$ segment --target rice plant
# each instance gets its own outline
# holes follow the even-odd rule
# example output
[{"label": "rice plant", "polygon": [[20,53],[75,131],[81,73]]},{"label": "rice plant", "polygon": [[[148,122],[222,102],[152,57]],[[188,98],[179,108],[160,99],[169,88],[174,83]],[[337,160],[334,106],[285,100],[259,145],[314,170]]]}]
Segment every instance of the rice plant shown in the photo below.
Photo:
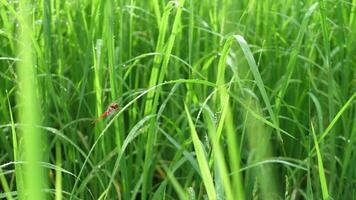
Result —
[{"label": "rice plant", "polygon": [[0,199],[70,199],[121,199],[126,200],[145,199],[225,199],[229,200],[246,199],[284,199],[288,200],[311,199],[356,199],[356,1],[308,0],[299,1],[283,0],[226,0],[206,1],[184,0],[150,0],[146,1],[130,0],[39,0],[0,0]]}]

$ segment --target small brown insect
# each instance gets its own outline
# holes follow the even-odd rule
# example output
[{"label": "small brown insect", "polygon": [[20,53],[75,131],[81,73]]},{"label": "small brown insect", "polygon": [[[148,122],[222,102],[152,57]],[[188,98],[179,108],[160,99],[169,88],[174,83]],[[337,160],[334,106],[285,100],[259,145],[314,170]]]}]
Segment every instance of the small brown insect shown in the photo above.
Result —
[{"label": "small brown insect", "polygon": [[116,103],[111,103],[105,112],[100,116],[93,121],[93,123],[95,123],[108,116],[112,113],[118,110],[119,110],[119,105]]}]

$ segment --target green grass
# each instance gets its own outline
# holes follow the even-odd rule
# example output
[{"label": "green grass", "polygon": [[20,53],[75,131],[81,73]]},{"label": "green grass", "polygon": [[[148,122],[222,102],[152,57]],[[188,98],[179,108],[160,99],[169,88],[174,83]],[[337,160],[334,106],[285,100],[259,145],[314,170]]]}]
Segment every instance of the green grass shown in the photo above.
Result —
[{"label": "green grass", "polygon": [[[21,1],[0,0],[0,199],[132,199],[229,199],[356,199],[356,17],[356,0],[334,1],[217,0],[209,1],[179,0],[175,1],[161,0],[140,1],[134,0],[103,1],[95,0],[61,1],[57,0]],[[120,105],[119,111],[95,124],[91,122],[103,113],[113,101]]]}]

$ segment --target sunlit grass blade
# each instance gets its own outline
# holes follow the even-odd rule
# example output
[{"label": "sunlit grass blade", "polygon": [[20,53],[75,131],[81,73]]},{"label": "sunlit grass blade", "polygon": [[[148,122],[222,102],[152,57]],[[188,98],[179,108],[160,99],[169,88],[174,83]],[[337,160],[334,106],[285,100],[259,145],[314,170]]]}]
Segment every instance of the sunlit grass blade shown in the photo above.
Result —
[{"label": "sunlit grass blade", "polygon": [[356,97],[356,91],[348,100],[332,120],[328,126],[325,130],[321,135],[319,139],[318,138],[318,142],[321,142],[330,132],[335,125],[336,123],[340,118],[347,108],[349,108],[353,101]]},{"label": "sunlit grass blade", "polygon": [[[56,200],[62,200],[63,197],[62,192],[62,173],[60,169],[56,170],[55,188],[55,196]],[[61,167],[62,165],[62,159],[61,146],[59,142],[57,142],[56,145],[56,166]]]},{"label": "sunlit grass blade", "polygon": [[193,122],[190,114],[189,110],[185,104],[185,110],[190,129],[192,139],[194,146],[194,147],[200,170],[201,170],[202,177],[201,177],[204,183],[206,191],[210,200],[211,198],[212,200],[216,199],[216,194],[212,177],[206,157],[203,149],[202,144],[197,133]]},{"label": "sunlit grass blade", "polygon": [[314,142],[316,150],[318,162],[318,169],[320,182],[322,190],[322,195],[324,200],[326,200],[329,198],[329,194],[327,186],[327,180],[326,182],[325,172],[323,164],[323,162],[321,154],[319,147],[318,141],[315,133],[313,124],[311,124],[311,130],[313,137]]}]

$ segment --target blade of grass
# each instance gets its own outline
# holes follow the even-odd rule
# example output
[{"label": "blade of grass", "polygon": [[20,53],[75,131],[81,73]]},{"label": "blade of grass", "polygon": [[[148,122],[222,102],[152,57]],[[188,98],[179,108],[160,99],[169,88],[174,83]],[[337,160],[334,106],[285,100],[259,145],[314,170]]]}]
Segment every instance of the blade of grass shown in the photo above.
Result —
[{"label": "blade of grass", "polygon": [[[62,200],[63,196],[62,195],[62,173],[60,169],[56,170],[55,183],[55,199],[58,200]],[[62,159],[61,146],[60,142],[57,141],[56,144],[56,166],[58,167],[62,167]]]},{"label": "blade of grass", "polygon": [[[203,109],[203,114],[205,123],[206,123],[211,143],[212,143],[213,153],[214,156],[211,158],[210,162],[214,161],[214,165],[216,165],[221,181],[222,182],[225,193],[226,199],[230,200],[234,200],[232,188],[225,159],[223,149],[220,143],[220,138],[219,140],[218,135],[214,126],[213,116],[211,116],[210,112],[206,110],[209,109],[204,106],[202,109]],[[223,196],[221,193],[220,195],[221,199]],[[216,178],[214,179],[219,178],[219,177],[214,177]]]},{"label": "blade of grass", "polygon": [[[10,117],[11,121],[12,142],[13,146],[13,151],[14,159],[13,157],[14,162],[16,162],[20,160],[19,157],[18,142],[17,138],[17,134],[13,117],[12,109],[9,98],[9,95],[6,90]],[[23,191],[24,189],[23,170],[21,166],[15,166],[15,171],[16,183],[17,191]],[[22,194],[21,192],[20,192],[20,199]]]},{"label": "blade of grass", "polygon": [[205,186],[206,191],[208,195],[209,199],[213,200],[216,199],[216,194],[212,177],[207,160],[206,159],[202,145],[197,133],[195,129],[195,127],[190,115],[189,111],[186,105],[184,103],[185,110],[191,133],[191,135],[199,166],[202,175],[202,179]]},{"label": "blade of grass", "polygon": [[356,91],[348,100],[340,110],[335,116],[320,137],[318,141],[320,143],[330,132],[335,125],[337,121],[341,118],[342,114],[344,113],[347,108],[349,108],[353,101],[356,97]]},{"label": "blade of grass", "polygon": [[[95,47],[93,47],[93,53],[95,56],[93,57],[94,61],[94,85],[96,101],[96,116],[99,117],[103,112],[103,107],[102,98],[103,100],[102,94],[103,96],[102,87],[102,70],[103,66],[102,61],[102,48],[103,42],[101,39],[97,39]],[[96,137],[98,137],[98,133],[99,135],[101,128],[102,130],[103,123],[100,121],[98,121],[95,126],[96,132]],[[101,142],[103,150],[105,149],[104,141]]]},{"label": "blade of grass", "polygon": [[319,147],[317,138],[315,133],[313,124],[311,122],[311,129],[313,136],[315,146],[317,155],[318,163],[318,168],[320,184],[322,189],[322,195],[324,200],[330,199],[329,198],[329,194],[327,186],[327,183],[324,170],[322,157],[321,154]]},{"label": "blade of grass", "polygon": [[0,167],[0,181],[6,197],[9,200],[13,200],[13,199],[10,188],[9,189],[9,185],[4,174],[3,173],[2,169]]},{"label": "blade of grass", "polygon": [[[233,115],[230,104],[230,97],[228,93],[228,89],[226,89],[225,84],[225,73],[226,63],[227,57],[231,47],[232,41],[233,43],[233,38],[229,38],[226,42],[221,53],[221,56],[218,63],[217,84],[219,88],[217,95],[219,96],[219,103],[222,111],[217,128],[216,134],[220,137],[224,129],[226,136],[226,140],[228,151],[230,163],[230,167],[232,171],[240,171],[240,154],[236,134],[237,136],[234,126]],[[244,191],[241,180],[241,173],[235,173],[232,177],[233,182],[232,183],[232,189],[235,193],[234,198],[239,199],[245,199],[244,195]]]}]

